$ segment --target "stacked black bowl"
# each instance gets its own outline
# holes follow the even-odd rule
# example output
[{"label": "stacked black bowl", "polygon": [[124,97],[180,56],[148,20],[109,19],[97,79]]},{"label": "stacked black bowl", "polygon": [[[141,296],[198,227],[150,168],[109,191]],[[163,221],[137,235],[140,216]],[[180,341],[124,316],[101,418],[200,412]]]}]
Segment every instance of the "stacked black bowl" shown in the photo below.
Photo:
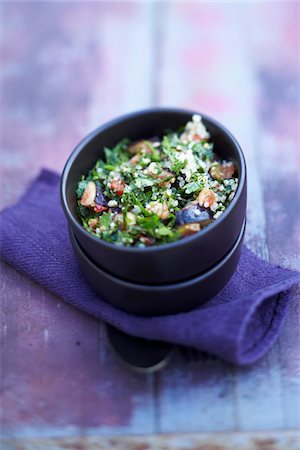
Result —
[{"label": "stacked black bowl", "polygon": [[133,141],[150,136],[161,136],[166,129],[177,129],[189,120],[197,112],[177,109],[158,109],[138,112],[121,117],[102,126],[86,137],[75,149],[66,163],[61,180],[61,196],[63,208],[68,221],[71,241],[80,267],[88,282],[103,299],[120,309],[137,315],[148,316],[171,314],[191,310],[206,302],[216,295],[228,282],[236,269],[241,251],[245,228],[246,200],[246,168],[243,153],[235,138],[221,125],[204,115],[200,115],[214,142],[214,151],[219,157],[233,161],[237,170],[239,182],[235,197],[222,215],[205,229],[191,236],[173,243],[157,246],[140,248],[114,245],[93,236],[83,228],[77,210],[76,188],[82,174],[87,174],[89,170],[103,154],[103,147],[112,147],[126,136]]}]

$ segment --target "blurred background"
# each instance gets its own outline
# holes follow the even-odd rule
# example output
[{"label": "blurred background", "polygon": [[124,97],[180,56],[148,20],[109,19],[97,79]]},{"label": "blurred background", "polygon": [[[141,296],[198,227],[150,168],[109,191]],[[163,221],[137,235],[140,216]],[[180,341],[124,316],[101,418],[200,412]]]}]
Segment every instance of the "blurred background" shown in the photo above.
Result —
[{"label": "blurred background", "polygon": [[[73,148],[85,135],[107,120],[131,111],[156,106],[186,107],[212,116],[226,126],[240,142],[247,159],[249,193],[246,242],[259,255],[284,266],[300,270],[300,219],[299,215],[300,167],[299,73],[300,69],[300,2],[185,2],[20,1],[0,2],[1,48],[0,85],[1,91],[0,153],[1,177],[0,209],[16,202],[32,178],[44,167],[60,172]],[[296,413],[299,406],[299,302],[292,307],[279,341],[267,355],[252,368],[237,368],[210,357],[201,357],[196,361],[177,358],[160,374],[143,378],[124,371],[103,343],[103,331],[96,320],[82,314],[6,267],[3,286],[6,297],[7,329],[3,376],[5,408],[3,421],[14,433],[52,435],[58,431],[86,433],[96,427],[103,433],[135,433],[277,429],[296,429],[300,421]]]}]

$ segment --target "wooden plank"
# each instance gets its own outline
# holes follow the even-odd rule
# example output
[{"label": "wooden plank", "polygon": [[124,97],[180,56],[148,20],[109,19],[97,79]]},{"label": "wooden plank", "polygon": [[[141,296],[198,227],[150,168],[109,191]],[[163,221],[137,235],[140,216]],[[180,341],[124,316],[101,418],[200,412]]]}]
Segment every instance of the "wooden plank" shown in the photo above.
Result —
[{"label": "wooden plank", "polygon": [[[254,34],[251,44],[249,56],[255,69],[256,81],[260,94],[258,99],[257,117],[260,129],[257,135],[257,150],[256,155],[258,163],[259,173],[263,188],[266,208],[267,230],[267,238],[270,260],[297,269],[297,264],[293,255],[297,252],[297,244],[296,233],[292,234],[289,240],[290,248],[284,247],[282,231],[286,229],[295,229],[295,214],[285,215],[283,224],[279,204],[284,210],[284,198],[291,189],[297,191],[296,179],[294,170],[297,166],[296,154],[297,150],[296,142],[292,142],[286,152],[288,164],[283,164],[276,155],[275,147],[279,144],[278,136],[270,136],[269,131],[273,115],[277,116],[276,108],[285,108],[282,118],[284,122],[290,115],[290,106],[284,99],[286,92],[292,86],[285,86],[285,94],[281,95],[279,86],[272,86],[271,82],[273,78],[277,79],[279,72],[283,78],[295,77],[295,58],[298,53],[295,45],[297,41],[295,21],[297,16],[297,4],[286,5],[282,8],[278,6],[264,4],[260,8],[261,14],[257,15],[257,11],[249,9],[244,21],[244,30],[250,30],[254,23],[261,31],[259,41]],[[299,338],[299,322],[300,312],[295,299],[295,303],[291,305],[287,319],[277,344],[272,350],[276,364],[268,367],[267,381],[271,377],[277,379],[277,388],[272,395],[277,405],[277,422],[284,428],[300,427],[299,414],[300,408],[299,371],[300,367],[299,354],[300,343]],[[290,131],[290,138],[294,139],[296,128]],[[245,411],[245,421],[249,422],[249,413]],[[266,415],[271,421],[275,411],[272,407],[273,414]],[[284,186],[281,190],[282,195],[278,195],[278,189],[280,185]],[[267,135],[273,142],[271,151]],[[269,79],[265,80],[265,73],[269,73]],[[286,370],[290,366],[294,367],[292,371]],[[283,60],[285,70],[281,70]],[[277,42],[272,39],[275,33]],[[256,406],[253,405],[253,414]],[[286,258],[281,254],[285,252]],[[280,98],[278,106],[278,94]],[[281,250],[276,252],[276,248]],[[272,28],[268,25],[273,24]],[[280,133],[283,138],[281,129]]]},{"label": "wooden plank", "polygon": [[7,443],[5,450],[38,450],[42,448],[44,450],[61,450],[65,449],[80,450],[179,450],[276,450],[299,450],[300,439],[298,430],[292,431],[280,431],[270,433],[267,431],[252,433],[217,433],[211,434],[207,433],[187,434],[180,433],[172,434],[164,434],[136,436],[124,436],[102,437],[100,441],[98,436],[79,436],[72,438],[42,438],[37,440],[28,438]]},{"label": "wooden plank", "polygon": [[[261,131],[260,121],[256,114],[256,98],[257,74],[256,61],[252,52],[254,44],[265,47],[273,30],[264,6],[259,4],[179,4],[171,3],[165,10],[165,17],[161,19],[165,30],[164,54],[160,93],[160,103],[193,108],[212,115],[229,127],[239,140],[245,153],[248,167],[249,193],[246,242],[255,252],[263,257],[268,257],[265,208],[269,217],[272,212],[264,201],[262,185],[258,168],[261,163],[260,153],[261,149],[257,144]],[[207,362],[205,357],[199,355],[197,360],[188,364],[183,359],[175,362],[161,374],[159,384],[159,426],[161,431],[174,431],[178,426],[183,431],[271,429],[299,426],[298,420],[288,421],[282,405],[282,398],[289,399],[290,412],[298,407],[298,400],[288,393],[298,394],[297,389],[286,386],[287,392],[282,388],[283,378],[280,362],[280,347],[289,348],[293,340],[292,336],[295,331],[294,325],[289,337],[283,335],[280,344],[276,344],[270,352],[256,364],[246,368],[233,368],[217,360]],[[276,23],[279,28],[284,28],[285,4],[272,5],[276,16]],[[254,21],[262,17],[266,17],[263,27],[254,27]],[[279,38],[279,44],[285,49],[285,42]],[[299,377],[295,374],[294,383],[299,383]],[[291,361],[292,353],[286,358]]]},{"label": "wooden plank", "polygon": [[[152,56],[152,5],[93,3],[12,2],[3,6],[3,40],[2,89],[5,114],[1,139],[1,160],[3,189],[0,196],[1,207],[14,202],[32,177],[44,166],[60,171],[73,147],[87,133],[111,117],[143,106],[151,102]],[[10,437],[72,435],[92,430],[100,434],[154,432],[155,422],[155,410],[152,376],[143,377],[126,370],[108,349],[103,330],[96,320],[72,308],[5,265],[3,271],[3,309],[4,317],[3,340],[3,367],[1,383],[3,390],[3,432]]]},{"label": "wooden plank", "polygon": [[[279,54],[283,73],[288,73],[298,50],[293,45],[297,31],[297,4],[286,4],[156,3],[19,3],[3,4],[4,18],[2,80],[3,104],[7,112],[1,138],[3,191],[0,201],[3,206],[13,202],[42,164],[60,170],[69,152],[82,136],[104,120],[130,110],[157,103],[199,109],[217,118],[233,131],[245,151],[249,172],[249,192],[247,242],[256,253],[282,263],[289,267],[297,267],[296,232],[290,233],[289,238],[282,241],[281,229],[299,230],[297,214],[287,214],[285,206],[293,189],[296,175],[297,141],[290,143],[287,138],[295,134],[296,125],[284,132],[284,146],[287,157],[279,184],[269,175],[281,162],[281,144],[277,148],[278,134],[270,130],[270,122],[260,125],[269,110],[257,105],[257,87],[261,85],[260,70],[266,63],[271,74]],[[210,356],[178,353],[163,374],[144,378],[126,371],[108,350],[103,332],[96,321],[69,307],[7,267],[3,271],[5,302],[4,344],[5,368],[4,379],[5,425],[6,436],[20,439],[6,444],[18,448],[38,448],[40,442],[46,447],[108,448],[109,439],[103,435],[166,432],[295,429],[299,428],[299,322],[299,306],[293,305],[279,342],[261,361],[248,368],[236,368]],[[209,445],[227,448],[295,448],[294,432],[251,433],[189,436],[161,438],[164,445],[172,448],[205,448]],[[126,439],[122,436],[111,444],[119,447],[122,442],[146,448],[160,448],[160,437]],[[290,105],[280,113],[284,119],[294,113]],[[265,88],[261,99],[262,103],[275,94]],[[283,102],[280,98],[268,108],[277,108]],[[267,181],[271,190],[262,190]],[[271,129],[277,122],[271,121]]]},{"label": "wooden plank", "polygon": [[2,418],[3,434],[18,437],[30,434],[37,436],[71,435],[81,433],[81,429],[97,431],[102,434],[123,433],[129,432],[138,433],[141,429],[153,433],[154,409],[151,377],[144,377],[126,370],[107,348],[107,344],[103,331],[99,331],[99,322],[75,309],[50,294],[46,295],[42,288],[26,279],[8,267],[4,274],[3,310],[5,323],[4,328],[2,362],[2,402],[3,414]]},{"label": "wooden plank", "polygon": [[[299,28],[300,6],[298,2],[287,6],[282,10],[265,5],[264,12],[259,19],[258,26],[266,30],[267,17],[271,17],[276,29],[266,33],[263,47],[254,42],[252,52],[259,63],[257,68],[258,76],[258,108],[259,120],[262,125],[258,143],[260,150],[260,176],[263,182],[267,221],[267,236],[270,260],[290,268],[300,270],[300,237],[299,233],[300,217],[300,182],[299,169],[300,165],[299,150],[300,137],[298,116],[299,116],[299,74],[300,34]],[[290,306],[287,318],[278,343],[278,362],[280,369],[281,395],[283,422],[284,428],[300,428],[300,308],[299,301],[299,290]],[[263,58],[266,52],[268,59]],[[277,42],[273,38],[275,33]]]}]

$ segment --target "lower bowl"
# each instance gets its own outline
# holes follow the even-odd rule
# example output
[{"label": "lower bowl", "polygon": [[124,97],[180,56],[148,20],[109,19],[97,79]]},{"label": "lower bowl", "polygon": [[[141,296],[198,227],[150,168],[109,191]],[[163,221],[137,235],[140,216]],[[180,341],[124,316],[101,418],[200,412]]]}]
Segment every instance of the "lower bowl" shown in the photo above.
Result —
[{"label": "lower bowl", "polygon": [[240,257],[243,241],[245,229],[245,221],[241,231],[236,242],[229,252],[216,264],[207,271],[199,275],[184,281],[171,284],[165,284],[149,285],[129,282],[114,276],[105,271],[93,262],[86,254],[78,242],[71,228],[69,228],[70,239],[80,268],[87,281],[90,285],[105,301],[122,310],[136,315],[147,316],[167,315],[191,310],[199,306],[213,298],[227,283],[233,275],[238,263]]},{"label": "lower bowl", "polygon": [[105,301],[122,310],[136,315],[147,316],[167,315],[191,310],[205,303],[214,297],[228,282],[234,273],[240,257],[243,241],[245,229],[245,222],[238,238],[232,249],[221,260],[208,270],[199,275],[184,281],[170,284],[163,284],[151,285],[128,282],[109,273],[101,268],[87,255],[78,242],[72,230],[69,228],[71,242],[80,268],[87,281],[90,285]]}]

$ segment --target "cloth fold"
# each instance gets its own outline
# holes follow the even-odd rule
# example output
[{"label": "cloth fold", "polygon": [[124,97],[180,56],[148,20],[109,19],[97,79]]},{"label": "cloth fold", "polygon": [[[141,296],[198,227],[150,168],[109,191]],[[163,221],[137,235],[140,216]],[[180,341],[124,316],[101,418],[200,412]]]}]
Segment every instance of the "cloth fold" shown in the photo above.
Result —
[{"label": "cloth fold", "polygon": [[240,364],[252,363],[264,354],[276,339],[293,295],[292,286],[300,282],[300,274],[268,263],[256,256],[244,246],[238,267],[232,279],[222,291],[210,302],[190,312],[173,315],[148,318],[131,315],[117,309],[102,300],[87,284],[80,272],[69,241],[67,223],[60,204],[59,189],[59,175],[44,169],[32,183],[17,204],[9,207],[0,213],[0,251],[3,259],[23,273],[72,305],[110,324],[131,335],[189,346],[218,356],[228,361]]}]

